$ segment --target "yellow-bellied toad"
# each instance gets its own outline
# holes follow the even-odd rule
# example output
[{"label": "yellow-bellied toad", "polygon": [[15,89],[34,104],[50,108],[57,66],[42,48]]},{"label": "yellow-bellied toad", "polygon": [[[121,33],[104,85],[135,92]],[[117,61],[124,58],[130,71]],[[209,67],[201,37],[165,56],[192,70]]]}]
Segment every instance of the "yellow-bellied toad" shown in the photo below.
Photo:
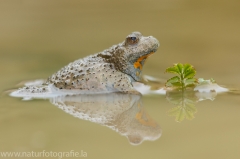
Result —
[{"label": "yellow-bellied toad", "polygon": [[42,85],[38,86],[32,86],[21,88],[18,93],[22,92],[37,93],[46,92],[49,90],[48,86],[51,85],[57,89],[64,90],[76,90],[80,93],[94,93],[123,92],[134,91],[132,86],[132,82],[136,81],[140,81],[141,77],[142,68],[144,64],[145,59],[150,55],[157,51],[159,44],[158,40],[152,36],[144,37],[140,32],[134,32],[129,35],[126,38],[123,42],[113,46],[103,51],[93,55],[88,56],[82,59],[77,60],[69,64],[58,71],[48,78]]}]

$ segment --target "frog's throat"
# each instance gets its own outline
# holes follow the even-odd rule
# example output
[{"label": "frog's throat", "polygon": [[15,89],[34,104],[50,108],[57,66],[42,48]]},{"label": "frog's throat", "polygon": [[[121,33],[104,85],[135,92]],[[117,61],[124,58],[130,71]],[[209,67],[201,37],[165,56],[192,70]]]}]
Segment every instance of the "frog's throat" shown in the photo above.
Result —
[{"label": "frog's throat", "polygon": [[[134,61],[134,67],[135,69],[139,68],[141,71],[144,63],[141,63],[142,61],[147,59],[148,57],[154,53],[155,52],[150,52],[149,54],[139,57],[135,63]],[[137,74],[139,74],[137,71],[136,74],[138,76]]]},{"label": "frog's throat", "polygon": [[128,75],[132,78],[132,81],[136,81],[138,82],[142,80],[142,72],[143,66],[145,62],[146,59],[156,51],[152,51],[144,55],[139,57],[133,61],[130,60],[127,64],[125,68],[120,72],[122,72]]}]

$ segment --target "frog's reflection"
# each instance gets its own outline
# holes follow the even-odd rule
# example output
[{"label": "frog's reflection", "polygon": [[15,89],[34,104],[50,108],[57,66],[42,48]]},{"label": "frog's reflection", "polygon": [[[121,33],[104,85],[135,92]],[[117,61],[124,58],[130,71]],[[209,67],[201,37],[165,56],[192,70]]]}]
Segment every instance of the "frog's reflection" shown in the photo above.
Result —
[{"label": "frog's reflection", "polygon": [[159,125],[146,113],[141,102],[141,95],[130,94],[116,93],[109,94],[85,95],[76,95],[50,98],[51,103],[55,105],[59,108],[75,117],[86,120],[106,126],[117,132],[122,135],[127,137],[130,143],[134,145],[139,145],[145,140],[154,140],[158,139],[161,135],[161,129]]}]

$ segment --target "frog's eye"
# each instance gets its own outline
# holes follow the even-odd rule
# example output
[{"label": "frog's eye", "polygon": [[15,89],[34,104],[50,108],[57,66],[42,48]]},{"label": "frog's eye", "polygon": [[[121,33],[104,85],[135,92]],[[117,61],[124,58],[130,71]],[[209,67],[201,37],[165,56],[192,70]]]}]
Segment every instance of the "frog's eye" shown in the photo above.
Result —
[{"label": "frog's eye", "polygon": [[138,38],[134,36],[130,37],[127,38],[127,43],[131,45],[134,44],[136,44],[138,42]]},{"label": "frog's eye", "polygon": [[130,37],[131,40],[135,41],[136,39],[136,37]]}]

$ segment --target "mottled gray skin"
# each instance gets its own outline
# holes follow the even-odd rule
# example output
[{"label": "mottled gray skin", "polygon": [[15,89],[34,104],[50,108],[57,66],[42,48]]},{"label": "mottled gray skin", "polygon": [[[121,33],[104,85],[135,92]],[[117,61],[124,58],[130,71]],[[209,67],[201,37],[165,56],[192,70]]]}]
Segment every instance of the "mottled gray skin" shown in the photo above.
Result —
[{"label": "mottled gray skin", "polygon": [[142,36],[140,32],[134,32],[129,35],[126,38],[123,42],[113,46],[103,51],[93,55],[88,56],[82,59],[77,60],[69,64],[51,76],[47,79],[46,84],[54,84],[57,88],[62,89],[76,89],[85,91],[98,92],[104,92],[109,91],[114,92],[121,91],[125,92],[134,90],[131,83],[134,81],[140,81],[141,77],[141,70],[144,63],[145,59],[139,60],[140,57],[146,56],[151,53],[156,52],[159,45],[158,40],[151,36],[146,37]]}]

